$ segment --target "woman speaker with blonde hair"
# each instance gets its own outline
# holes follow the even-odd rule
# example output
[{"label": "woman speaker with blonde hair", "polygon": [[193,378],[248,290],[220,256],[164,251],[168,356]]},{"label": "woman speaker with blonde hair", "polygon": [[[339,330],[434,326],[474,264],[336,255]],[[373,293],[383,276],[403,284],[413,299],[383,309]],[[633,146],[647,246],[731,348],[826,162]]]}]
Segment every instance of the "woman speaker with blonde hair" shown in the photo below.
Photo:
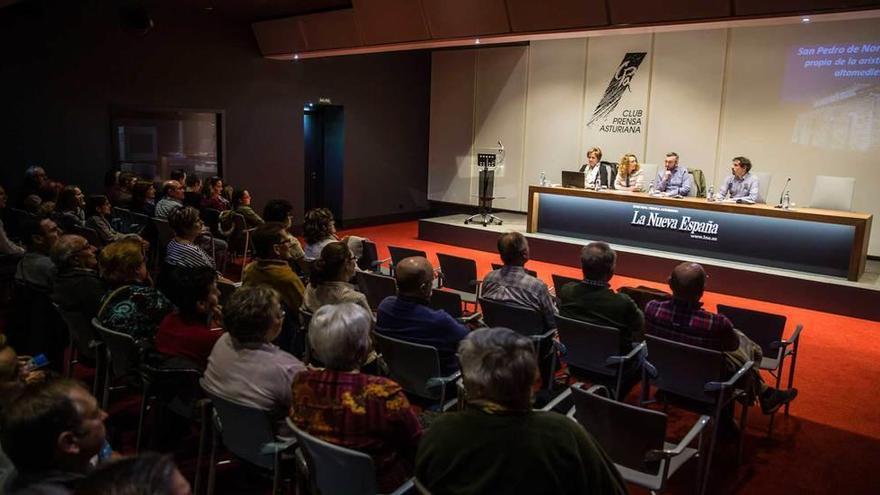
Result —
[{"label": "woman speaker with blonde hair", "polygon": [[628,153],[622,156],[619,163],[617,177],[615,183],[615,189],[636,192],[643,190],[644,178],[639,164],[637,158],[634,154]]}]

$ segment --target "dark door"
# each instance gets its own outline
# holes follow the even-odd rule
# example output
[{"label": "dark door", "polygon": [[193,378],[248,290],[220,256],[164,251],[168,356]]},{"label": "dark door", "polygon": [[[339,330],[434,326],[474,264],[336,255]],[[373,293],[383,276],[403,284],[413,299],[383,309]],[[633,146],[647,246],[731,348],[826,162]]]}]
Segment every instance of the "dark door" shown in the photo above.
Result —
[{"label": "dark door", "polygon": [[324,207],[330,209],[336,219],[338,225],[342,226],[342,203],[344,160],[344,116],[343,107],[338,105],[307,105],[304,109],[304,136],[305,182],[304,201],[305,211],[315,208]]}]

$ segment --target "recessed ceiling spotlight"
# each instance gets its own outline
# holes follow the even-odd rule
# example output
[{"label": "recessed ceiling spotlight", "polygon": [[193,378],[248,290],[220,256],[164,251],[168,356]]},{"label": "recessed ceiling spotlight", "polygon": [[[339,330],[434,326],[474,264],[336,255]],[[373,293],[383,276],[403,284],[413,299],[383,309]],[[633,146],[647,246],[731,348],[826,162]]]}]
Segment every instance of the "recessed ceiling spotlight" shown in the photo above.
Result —
[{"label": "recessed ceiling spotlight", "polygon": [[294,54],[294,60],[298,60],[299,59],[299,55],[298,54]]},{"label": "recessed ceiling spotlight", "polygon": [[808,17],[803,17],[801,20],[802,23],[808,23],[812,20]]},{"label": "recessed ceiling spotlight", "polygon": [[479,45],[481,43],[480,39],[476,39],[475,41],[476,42],[474,43]]}]

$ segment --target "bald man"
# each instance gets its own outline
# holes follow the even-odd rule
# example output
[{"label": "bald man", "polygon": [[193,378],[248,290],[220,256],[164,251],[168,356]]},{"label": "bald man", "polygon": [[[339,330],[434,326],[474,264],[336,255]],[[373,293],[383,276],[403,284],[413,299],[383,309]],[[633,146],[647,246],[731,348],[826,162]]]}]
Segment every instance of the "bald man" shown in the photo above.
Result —
[{"label": "bald man", "polygon": [[399,262],[395,269],[395,278],[397,282],[398,294],[385,299],[378,307],[376,331],[383,335],[419,344],[432,346],[438,349],[442,374],[448,375],[458,370],[456,355],[459,342],[468,334],[468,329],[443,310],[435,310],[429,306],[435,272],[429,261],[423,257],[409,257]]},{"label": "bald man", "polygon": [[[766,385],[760,375],[759,366],[762,357],[760,347],[734,328],[730,320],[723,315],[709,312],[701,308],[701,301],[707,276],[702,266],[696,263],[680,263],[673,271],[669,278],[669,285],[673,293],[673,299],[666,301],[651,301],[645,307],[646,333],[666,339],[700,347],[725,352],[729,369],[733,373],[749,360],[755,361],[751,376],[751,383],[746,386],[751,396],[757,396],[764,414],[770,414],[796,397],[798,389],[778,390]],[[731,410],[727,420],[732,421]]]}]

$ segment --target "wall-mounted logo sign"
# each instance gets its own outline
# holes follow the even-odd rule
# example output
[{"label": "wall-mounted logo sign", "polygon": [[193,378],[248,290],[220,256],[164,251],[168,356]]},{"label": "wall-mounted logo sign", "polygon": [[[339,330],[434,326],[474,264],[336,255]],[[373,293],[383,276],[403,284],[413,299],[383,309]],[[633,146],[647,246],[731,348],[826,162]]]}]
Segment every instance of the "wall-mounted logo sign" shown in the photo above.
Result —
[{"label": "wall-mounted logo sign", "polygon": [[626,91],[630,90],[630,85],[639,67],[646,56],[647,52],[634,52],[626,54],[613,75],[600,101],[596,107],[587,125],[589,128],[595,123],[600,122],[599,132],[620,133],[640,133],[644,113],[644,109],[626,109],[618,116],[613,117],[610,124],[605,123],[608,117],[617,107]]}]

